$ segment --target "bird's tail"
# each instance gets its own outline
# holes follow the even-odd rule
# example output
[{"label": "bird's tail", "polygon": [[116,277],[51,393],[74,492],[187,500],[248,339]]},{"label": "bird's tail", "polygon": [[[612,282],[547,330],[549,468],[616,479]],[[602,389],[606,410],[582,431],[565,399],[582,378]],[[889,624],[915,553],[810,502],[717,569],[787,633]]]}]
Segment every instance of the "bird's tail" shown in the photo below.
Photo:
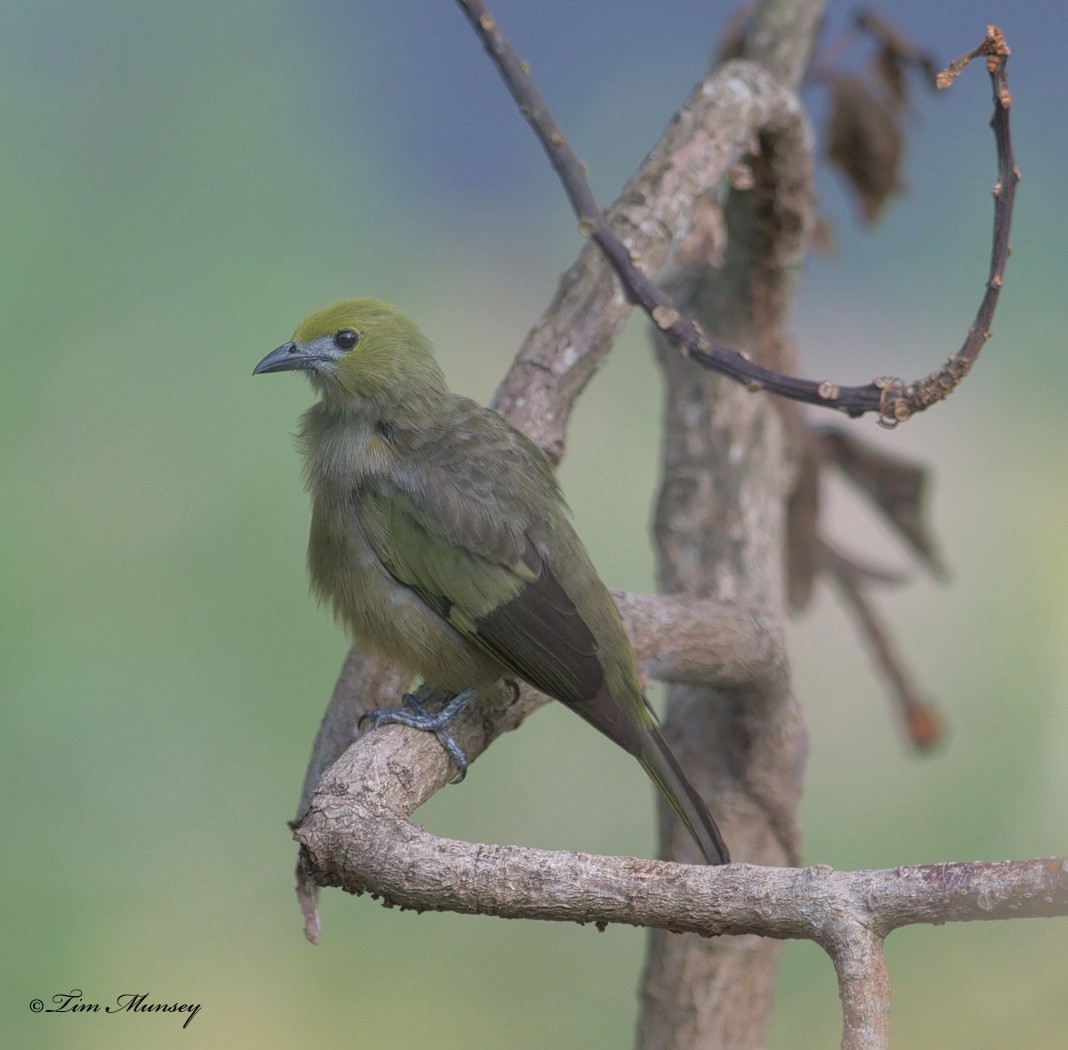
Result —
[{"label": "bird's tail", "polygon": [[637,757],[643,768],[691,834],[709,864],[728,864],[730,860],[728,849],[718,828],[704,803],[689,781],[657,726],[649,726],[643,733],[645,746]]}]

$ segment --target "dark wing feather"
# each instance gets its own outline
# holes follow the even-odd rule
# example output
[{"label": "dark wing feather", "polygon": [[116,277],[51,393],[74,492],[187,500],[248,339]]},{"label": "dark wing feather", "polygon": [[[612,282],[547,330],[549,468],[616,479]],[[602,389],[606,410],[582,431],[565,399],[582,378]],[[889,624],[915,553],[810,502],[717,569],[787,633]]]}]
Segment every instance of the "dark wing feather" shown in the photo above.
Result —
[{"label": "dark wing feather", "polygon": [[592,698],[602,687],[604,676],[593,634],[554,575],[528,543],[522,560],[536,575],[515,597],[475,620],[474,625],[480,642],[510,668],[539,689],[567,703],[578,703]]},{"label": "dark wing feather", "polygon": [[639,727],[608,689],[595,637],[551,569],[528,543],[522,560],[538,575],[514,598],[474,621],[479,644],[530,684],[561,701],[631,754],[640,755],[643,745]]},{"label": "dark wing feather", "polygon": [[473,527],[447,533],[431,510],[408,494],[386,489],[373,494],[364,521],[367,537],[386,570],[469,641],[494,659],[506,670],[562,702],[628,752],[637,757],[696,840],[709,863],[727,862],[728,854],[714,822],[654,724],[635,683],[637,709],[628,708],[628,698],[616,696],[610,691],[595,634],[547,561],[542,558],[528,536],[521,532],[510,539],[496,523],[496,542],[481,542],[481,531]]},{"label": "dark wing feather", "polygon": [[367,535],[385,568],[401,583],[415,591],[426,604],[475,645],[499,662],[506,670],[568,706],[628,752],[639,756],[643,745],[639,727],[608,689],[596,638],[549,565],[525,535],[514,559],[473,549],[472,535],[463,543],[433,526],[433,519],[409,495],[380,490],[375,496],[376,518]]}]

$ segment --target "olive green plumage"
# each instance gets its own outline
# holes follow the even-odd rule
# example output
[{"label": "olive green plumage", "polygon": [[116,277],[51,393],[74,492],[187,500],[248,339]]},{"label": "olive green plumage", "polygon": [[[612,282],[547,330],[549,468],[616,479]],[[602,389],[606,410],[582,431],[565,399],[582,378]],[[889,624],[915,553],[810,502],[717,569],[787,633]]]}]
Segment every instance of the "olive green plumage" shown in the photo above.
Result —
[{"label": "olive green plumage", "polygon": [[486,694],[504,677],[519,677],[564,703],[637,758],[690,831],[710,864],[728,861],[718,830],[664,742],[639,686],[635,655],[613,602],[571,525],[551,464],[541,451],[496,413],[449,391],[428,340],[406,316],[380,299],[339,300],[303,320],[291,339],[258,364],[256,372],[304,370],[321,398],[302,418],[300,439],[305,458],[304,478],[313,502],[308,564],[313,588],[356,639],[436,686],[456,693],[474,687]]}]

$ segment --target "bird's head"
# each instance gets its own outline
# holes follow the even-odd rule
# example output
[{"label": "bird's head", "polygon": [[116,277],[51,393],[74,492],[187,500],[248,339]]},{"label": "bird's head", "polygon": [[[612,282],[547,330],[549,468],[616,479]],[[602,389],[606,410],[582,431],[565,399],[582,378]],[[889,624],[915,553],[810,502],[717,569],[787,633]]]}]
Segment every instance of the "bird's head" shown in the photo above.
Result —
[{"label": "bird's head", "polygon": [[257,365],[253,374],[292,370],[303,370],[325,401],[383,407],[400,403],[417,410],[421,403],[438,400],[447,394],[444,378],[427,339],[411,320],[390,304],[375,298],[341,299],[306,317],[295,331],[291,340],[274,350]]}]

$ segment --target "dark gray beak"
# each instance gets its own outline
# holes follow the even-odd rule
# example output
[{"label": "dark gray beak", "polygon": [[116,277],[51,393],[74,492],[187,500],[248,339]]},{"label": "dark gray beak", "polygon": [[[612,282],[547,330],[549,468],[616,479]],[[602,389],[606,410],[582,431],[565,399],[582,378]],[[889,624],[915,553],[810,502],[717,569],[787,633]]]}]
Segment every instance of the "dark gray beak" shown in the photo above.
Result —
[{"label": "dark gray beak", "polygon": [[265,357],[253,370],[253,375],[281,371],[306,369],[312,367],[319,358],[307,348],[293,341],[280,346]]}]

